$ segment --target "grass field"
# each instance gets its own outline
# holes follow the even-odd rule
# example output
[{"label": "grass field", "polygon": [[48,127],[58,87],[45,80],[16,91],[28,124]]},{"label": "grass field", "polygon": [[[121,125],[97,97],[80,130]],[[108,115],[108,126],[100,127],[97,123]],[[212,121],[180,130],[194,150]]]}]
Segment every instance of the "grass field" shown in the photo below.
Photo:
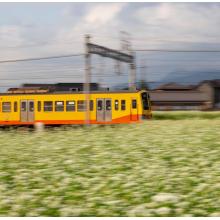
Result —
[{"label": "grass field", "polygon": [[154,119],[159,120],[168,120],[166,119],[175,120],[192,119],[220,119],[220,112],[218,111],[209,112],[189,111],[175,111],[177,112],[169,111],[165,111],[167,112],[161,111],[162,112],[158,111],[156,112],[154,112],[153,115]]},{"label": "grass field", "polygon": [[88,128],[79,127],[47,129],[40,133],[22,130],[0,130],[0,216],[7,216],[220,216],[220,137],[220,118],[206,119],[198,116],[190,119],[178,120],[153,120],[138,124],[109,126],[92,126]]}]

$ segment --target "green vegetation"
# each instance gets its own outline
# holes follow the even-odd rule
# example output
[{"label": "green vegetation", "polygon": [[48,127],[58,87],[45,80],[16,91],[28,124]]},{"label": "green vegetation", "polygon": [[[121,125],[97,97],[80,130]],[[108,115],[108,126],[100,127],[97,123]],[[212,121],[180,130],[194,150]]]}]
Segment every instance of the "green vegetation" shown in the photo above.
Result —
[{"label": "green vegetation", "polygon": [[210,112],[192,111],[156,111],[157,112],[153,112],[153,119],[160,120],[175,120],[192,119],[220,119],[220,112],[218,111],[214,112]]},{"label": "green vegetation", "polygon": [[7,216],[220,216],[220,162],[219,158],[220,152],[220,119],[212,120],[204,119],[184,120],[152,120],[137,124],[108,126],[93,126],[89,128],[77,127],[47,129],[43,132],[39,133],[28,131],[21,129],[7,131],[0,130],[0,216]]}]

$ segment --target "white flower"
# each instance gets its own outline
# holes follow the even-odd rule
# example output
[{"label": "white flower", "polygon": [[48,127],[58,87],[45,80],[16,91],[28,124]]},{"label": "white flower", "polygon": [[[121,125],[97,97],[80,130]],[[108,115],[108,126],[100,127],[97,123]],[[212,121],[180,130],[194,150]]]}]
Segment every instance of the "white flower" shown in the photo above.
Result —
[{"label": "white flower", "polygon": [[139,216],[146,217],[151,216],[152,212],[152,209],[148,209],[145,204],[140,204],[142,205],[139,205],[129,210],[127,213],[128,216],[137,216],[141,217]]},{"label": "white flower", "polygon": [[204,191],[209,185],[206,183],[202,183],[198,185],[195,189],[196,192]]},{"label": "white flower", "polygon": [[[177,207],[182,208],[187,208],[189,206],[189,202],[187,201],[181,201],[183,202],[178,202],[176,205]],[[187,199],[187,198],[186,197],[186,199]]]},{"label": "white flower", "polygon": [[171,209],[167,207],[161,207],[157,209],[156,208],[156,213],[160,215],[168,215],[170,213]]},{"label": "white flower", "polygon": [[[220,124],[220,118],[215,120],[197,120],[167,121],[151,120],[140,124],[109,126],[96,126],[86,129],[80,127],[64,129],[45,130],[41,135],[36,135],[22,131],[0,132],[0,154],[2,158],[0,162],[0,215],[11,216],[17,216],[23,214],[29,216],[40,216],[56,208],[60,216],[78,216],[85,214],[94,213],[101,216],[115,216],[121,213],[130,216],[168,216],[173,213],[178,216],[191,215],[220,216],[218,208],[220,183],[219,175],[220,163],[218,159],[220,148],[215,147],[220,143],[218,139]],[[159,182],[164,191],[157,191]],[[154,196],[150,196],[152,191]]]},{"label": "white flower", "polygon": [[7,198],[5,198],[1,200],[1,204],[3,205],[7,205],[12,203],[12,199],[9,197]]},{"label": "white flower", "polygon": [[37,212],[33,210],[33,211],[28,212],[27,211],[26,216],[31,217],[35,217],[39,216],[39,212],[38,214]]},{"label": "white flower", "polygon": [[80,215],[84,210],[81,208],[76,207],[72,206],[74,207],[68,206],[64,206],[66,207],[60,208],[60,210],[61,216],[68,217],[72,216],[76,216],[76,217]]},{"label": "white flower", "polygon": [[69,159],[69,160],[64,161],[64,164],[68,164],[66,165],[71,164],[74,162],[74,161]]},{"label": "white flower", "polygon": [[16,204],[12,206],[12,210],[15,211],[19,211],[22,207],[22,205],[18,204]]},{"label": "white flower", "polygon": [[103,202],[107,205],[116,205],[122,202],[119,200],[111,200],[109,201]]},{"label": "white flower", "polygon": [[211,217],[220,217],[220,212],[216,212],[209,215]]},{"label": "white flower", "polygon": [[176,208],[175,211],[178,216],[184,212],[184,209],[180,208]]},{"label": "white flower", "polygon": [[[8,215],[8,216],[13,217],[19,217],[19,213],[15,211],[10,211]],[[2,216],[6,217],[3,215],[2,215]],[[1,213],[0,215],[1,217]]]},{"label": "white flower", "polygon": [[216,189],[220,189],[220,183],[217,183],[213,185],[212,188]]},{"label": "white flower", "polygon": [[175,203],[179,201],[179,197],[177,195],[169,193],[160,193],[152,197],[152,200],[155,202],[162,202],[160,203],[164,202],[168,202]]},{"label": "white flower", "polygon": [[181,217],[193,217],[193,215],[191,214],[185,214]]}]

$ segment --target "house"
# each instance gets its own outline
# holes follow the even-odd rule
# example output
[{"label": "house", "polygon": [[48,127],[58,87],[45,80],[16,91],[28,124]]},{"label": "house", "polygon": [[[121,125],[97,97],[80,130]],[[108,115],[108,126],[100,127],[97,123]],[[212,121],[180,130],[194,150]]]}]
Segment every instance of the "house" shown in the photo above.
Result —
[{"label": "house", "polygon": [[197,90],[197,86],[191,85],[183,85],[175,83],[169,83],[160,86],[157,88],[153,90],[149,91],[151,99],[152,105],[152,109],[155,110],[205,110],[209,109],[213,106],[212,105],[209,94],[204,91]]},{"label": "house", "polygon": [[197,86],[193,85],[184,85],[172,82],[170,83],[163,84],[158,87],[155,89],[153,90],[160,91],[158,90],[165,91],[187,91],[192,90]]},{"label": "house", "polygon": [[203,81],[197,86],[197,90],[206,93],[208,95],[211,102],[212,108],[217,110],[220,109],[220,80],[218,79],[214,80],[207,80]]}]

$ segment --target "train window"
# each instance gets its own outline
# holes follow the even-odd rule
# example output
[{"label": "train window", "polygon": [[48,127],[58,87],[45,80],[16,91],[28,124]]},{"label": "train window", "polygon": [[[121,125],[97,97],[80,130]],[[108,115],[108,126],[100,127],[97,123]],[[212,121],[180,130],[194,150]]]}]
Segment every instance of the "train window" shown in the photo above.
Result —
[{"label": "train window", "polygon": [[53,102],[51,101],[44,101],[44,110],[45,112],[49,112],[53,111]]},{"label": "train window", "polygon": [[11,112],[11,102],[2,102],[2,112]]},{"label": "train window", "polygon": [[42,111],[41,110],[41,101],[38,101],[38,112]]},{"label": "train window", "polygon": [[102,100],[98,100],[98,105],[97,103],[98,111],[101,111],[103,108],[103,101]]},{"label": "train window", "polygon": [[121,110],[125,110],[126,108],[126,101],[125,100],[121,100]]},{"label": "train window", "polygon": [[26,102],[22,101],[24,102],[21,102],[21,110],[22,112],[26,112]]},{"label": "train window", "polygon": [[30,102],[29,103],[29,111],[32,112],[34,111],[34,102],[32,101]]},{"label": "train window", "polygon": [[85,100],[78,100],[77,103],[77,111],[81,112],[86,110],[86,104]]},{"label": "train window", "polygon": [[62,101],[56,101],[55,104],[55,110],[56,112],[60,112],[64,111],[64,102]]},{"label": "train window", "polygon": [[78,88],[70,88],[69,91],[76,92],[80,91],[80,89]]},{"label": "train window", "polygon": [[74,112],[76,109],[75,101],[66,101],[66,111],[69,112]]},{"label": "train window", "polygon": [[134,99],[132,101],[132,108],[135,109],[137,108],[137,101],[138,100]]},{"label": "train window", "polygon": [[111,110],[111,100],[106,100],[106,110]]},{"label": "train window", "polygon": [[66,101],[66,111],[68,112],[75,111],[75,101]]},{"label": "train window", "polygon": [[119,101],[117,100],[115,100],[115,110],[118,110],[119,108]]},{"label": "train window", "polygon": [[90,100],[90,111],[93,111],[94,107],[93,100]]},{"label": "train window", "polygon": [[17,107],[17,102],[14,102],[14,112],[17,112],[18,106]]}]

